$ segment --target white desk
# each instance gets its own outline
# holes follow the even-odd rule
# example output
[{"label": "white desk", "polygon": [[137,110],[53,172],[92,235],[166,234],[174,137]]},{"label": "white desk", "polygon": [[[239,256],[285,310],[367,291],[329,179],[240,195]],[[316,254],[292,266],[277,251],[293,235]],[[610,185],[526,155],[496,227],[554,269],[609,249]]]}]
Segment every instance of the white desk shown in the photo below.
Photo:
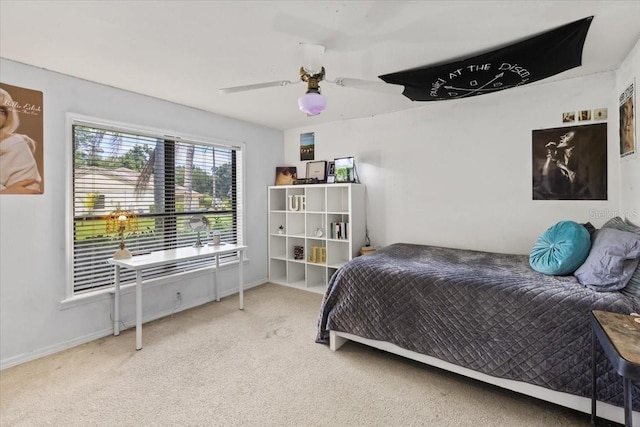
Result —
[{"label": "white desk", "polygon": [[220,301],[219,284],[219,256],[238,252],[239,262],[238,266],[239,276],[239,309],[243,311],[243,268],[244,252],[248,246],[229,244],[223,244],[215,246],[206,245],[198,248],[192,247],[184,247],[168,250],[152,252],[148,254],[134,256],[128,259],[115,259],[111,258],[107,261],[115,267],[114,327],[114,335],[120,335],[120,268],[126,268],[136,271],[136,350],[140,350],[142,346],[142,270],[148,268],[185,261],[211,257],[215,257],[215,300]]}]

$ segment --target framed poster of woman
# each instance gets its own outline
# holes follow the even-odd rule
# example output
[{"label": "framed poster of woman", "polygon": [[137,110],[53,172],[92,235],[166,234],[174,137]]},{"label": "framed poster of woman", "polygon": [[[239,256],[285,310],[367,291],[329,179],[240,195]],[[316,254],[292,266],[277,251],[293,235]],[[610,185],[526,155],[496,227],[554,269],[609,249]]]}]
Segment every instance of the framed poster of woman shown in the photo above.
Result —
[{"label": "framed poster of woman", "polygon": [[40,194],[44,193],[43,152],[43,92],[0,83],[0,194]]},{"label": "framed poster of woman", "polygon": [[619,109],[620,115],[620,156],[625,157],[635,153],[636,149],[635,132],[634,102],[635,86],[633,82],[620,96],[620,105]]}]

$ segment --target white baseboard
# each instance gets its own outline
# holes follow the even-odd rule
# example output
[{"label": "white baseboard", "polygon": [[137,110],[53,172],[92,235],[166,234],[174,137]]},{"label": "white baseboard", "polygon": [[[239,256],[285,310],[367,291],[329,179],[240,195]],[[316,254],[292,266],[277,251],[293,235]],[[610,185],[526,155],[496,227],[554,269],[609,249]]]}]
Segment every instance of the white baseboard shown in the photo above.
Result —
[{"label": "white baseboard", "polygon": [[[0,370],[2,370],[43,357],[81,345],[113,334],[113,327],[104,329],[98,331],[63,342],[41,348],[28,353],[25,353],[0,360]],[[216,300],[206,297],[189,301],[189,305],[185,305],[176,310],[171,309],[163,310],[159,312],[148,314],[143,317],[143,323],[145,323],[165,317],[169,315],[196,307]],[[243,288],[245,291],[252,288],[269,282],[267,278],[249,284],[245,284]],[[237,290],[232,289],[225,292],[221,291],[221,298],[227,297],[238,293]],[[121,327],[121,331],[135,326],[135,319],[130,321],[131,325],[127,325],[124,321],[125,326]]]},{"label": "white baseboard", "polygon": [[113,334],[113,328],[108,328],[97,331],[90,334],[75,338],[71,340],[38,349],[32,352],[20,354],[0,361],[0,370],[8,368],[37,359],[43,357],[81,345],[101,338]]}]

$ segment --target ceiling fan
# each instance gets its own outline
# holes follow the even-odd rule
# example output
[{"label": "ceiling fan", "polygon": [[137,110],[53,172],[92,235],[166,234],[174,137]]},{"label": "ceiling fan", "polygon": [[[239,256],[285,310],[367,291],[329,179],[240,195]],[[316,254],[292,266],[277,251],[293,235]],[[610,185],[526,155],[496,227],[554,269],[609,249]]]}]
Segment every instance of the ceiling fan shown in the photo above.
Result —
[{"label": "ceiling fan", "polygon": [[305,94],[298,99],[298,104],[301,111],[311,116],[320,114],[326,107],[326,99],[321,93],[320,82],[324,81],[344,87],[350,87],[359,89],[372,90],[384,93],[393,94],[401,94],[404,87],[386,83],[349,78],[339,77],[334,80],[325,79],[325,68],[323,65],[323,59],[325,48],[323,45],[301,43],[303,50],[304,60],[303,65],[300,69],[300,80],[296,81],[284,80],[253,84],[219,89],[219,93],[226,94],[278,86],[284,86],[303,82],[307,83],[307,90]]}]

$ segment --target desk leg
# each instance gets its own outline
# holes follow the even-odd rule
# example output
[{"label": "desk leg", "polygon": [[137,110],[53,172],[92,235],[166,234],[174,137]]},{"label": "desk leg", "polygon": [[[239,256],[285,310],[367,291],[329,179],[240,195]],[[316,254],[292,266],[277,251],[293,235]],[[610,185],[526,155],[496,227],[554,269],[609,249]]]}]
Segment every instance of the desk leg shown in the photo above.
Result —
[{"label": "desk leg", "polygon": [[120,333],[119,323],[120,319],[120,266],[116,265],[115,268],[115,280],[114,303],[114,319],[113,317],[114,325],[114,336],[118,336]]},{"label": "desk leg", "polygon": [[215,280],[215,293],[216,301],[220,301],[219,280],[219,272],[220,268],[219,259],[219,255],[216,255],[216,259]]},{"label": "desk leg", "polygon": [[136,350],[142,349],[142,291],[142,270],[136,270]]},{"label": "desk leg", "polygon": [[591,402],[591,426],[594,427],[596,426],[596,363],[596,342],[597,338],[594,330],[592,328],[592,349],[591,354],[592,362],[592,379]]},{"label": "desk leg", "polygon": [[244,251],[240,249],[239,254],[239,269],[238,267],[239,275],[239,309],[242,310],[244,309],[243,292],[243,269]]},{"label": "desk leg", "polygon": [[623,377],[624,397],[624,405],[625,423],[625,427],[632,427],[633,418],[632,409],[632,384],[630,379],[626,377]]}]

